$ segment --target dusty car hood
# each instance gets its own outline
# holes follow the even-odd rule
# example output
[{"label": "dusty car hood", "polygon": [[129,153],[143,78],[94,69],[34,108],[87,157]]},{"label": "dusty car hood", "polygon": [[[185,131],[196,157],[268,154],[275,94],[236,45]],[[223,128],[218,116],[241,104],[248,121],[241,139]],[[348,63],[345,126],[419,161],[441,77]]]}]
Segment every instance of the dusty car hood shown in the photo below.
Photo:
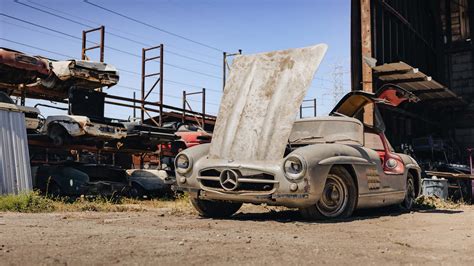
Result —
[{"label": "dusty car hood", "polygon": [[312,81],[314,75],[327,49],[325,43],[309,47],[264,53],[252,55],[237,56],[233,62],[230,74],[227,80],[214,131],[209,154],[209,158],[216,158],[242,160],[274,160],[282,158],[295,119],[299,108]]}]

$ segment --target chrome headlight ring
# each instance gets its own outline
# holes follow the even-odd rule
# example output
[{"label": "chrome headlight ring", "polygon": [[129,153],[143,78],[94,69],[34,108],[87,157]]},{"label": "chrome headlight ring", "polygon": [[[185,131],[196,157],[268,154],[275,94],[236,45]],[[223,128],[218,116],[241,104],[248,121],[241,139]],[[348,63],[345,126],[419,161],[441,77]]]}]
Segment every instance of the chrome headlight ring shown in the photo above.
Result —
[{"label": "chrome headlight ring", "polygon": [[298,155],[291,155],[285,159],[283,163],[283,170],[287,179],[291,181],[295,181],[301,178],[306,174],[307,168],[307,164],[303,157],[302,157]]},{"label": "chrome headlight ring", "polygon": [[184,174],[188,172],[192,169],[192,160],[190,157],[183,153],[180,154],[179,153],[175,160],[175,168],[178,173],[183,174]]}]

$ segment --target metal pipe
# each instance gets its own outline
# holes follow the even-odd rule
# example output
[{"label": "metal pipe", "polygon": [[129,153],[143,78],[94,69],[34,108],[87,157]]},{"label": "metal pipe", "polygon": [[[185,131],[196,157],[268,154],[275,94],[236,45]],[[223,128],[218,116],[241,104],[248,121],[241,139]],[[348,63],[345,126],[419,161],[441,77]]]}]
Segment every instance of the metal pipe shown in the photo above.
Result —
[{"label": "metal pipe", "polygon": [[136,92],[133,92],[133,116],[135,120],[136,118]]},{"label": "metal pipe", "polygon": [[203,93],[202,98],[202,128],[205,129],[205,125],[206,119],[205,120],[206,110],[206,90],[204,87],[202,90],[202,95]]},{"label": "metal pipe", "polygon": [[162,120],[163,113],[163,109],[164,89],[164,85],[163,87],[164,81],[164,45],[162,44],[160,44],[160,87],[160,110],[159,125],[162,126],[163,118]]},{"label": "metal pipe", "polygon": [[226,61],[227,53],[225,52],[223,52],[223,90],[222,88],[223,92],[225,87],[226,81]]},{"label": "metal pipe", "polygon": [[82,47],[81,56],[81,60],[85,60],[86,43],[86,31],[83,31],[82,34]]},{"label": "metal pipe", "polygon": [[314,98],[314,117],[318,116],[317,115],[317,100],[318,99]]},{"label": "metal pipe", "polygon": [[185,122],[186,108],[186,92],[187,91],[183,90],[183,103],[182,108],[183,106],[182,111],[182,120],[183,124]]},{"label": "metal pipe", "polygon": [[100,28],[101,35],[100,50],[100,62],[104,62],[104,52],[105,36],[105,26],[102,25]]},{"label": "metal pipe", "polygon": [[146,52],[145,48],[142,48],[142,55],[141,74],[141,123],[143,123],[145,114],[144,111],[145,92],[145,60]]}]

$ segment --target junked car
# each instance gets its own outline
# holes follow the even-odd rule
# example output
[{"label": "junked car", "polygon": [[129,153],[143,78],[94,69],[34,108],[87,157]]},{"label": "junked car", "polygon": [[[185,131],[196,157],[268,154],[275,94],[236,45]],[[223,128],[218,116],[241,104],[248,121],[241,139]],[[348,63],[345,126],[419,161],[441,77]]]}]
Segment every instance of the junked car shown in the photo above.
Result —
[{"label": "junked car", "polygon": [[[327,117],[303,119],[295,122],[297,112],[316,70],[326,51],[325,44],[305,48],[236,57],[224,93],[211,143],[196,146],[185,150],[178,154],[175,161],[177,189],[189,192],[192,204],[203,217],[228,217],[237,212],[243,203],[278,205],[299,209],[304,217],[310,220],[344,218],[351,216],[355,209],[401,204],[409,210],[420,191],[420,168],[414,159],[406,155],[395,153],[384,134],[385,128],[376,104],[388,104],[396,106],[411,96],[395,87],[388,87],[376,94],[358,91],[347,94]],[[373,123],[364,124],[356,118],[362,113],[373,109],[375,114]]]},{"label": "junked car", "polygon": [[131,185],[130,196],[137,198],[153,197],[157,196],[170,195],[173,193],[171,188],[174,183],[175,185],[175,178],[173,174],[161,169],[131,169],[127,171]]},{"label": "junked car", "polygon": [[33,178],[34,187],[45,194],[55,196],[66,196],[75,197],[83,195],[90,195],[113,196],[128,195],[130,188],[130,182],[127,174],[125,170],[116,166],[93,164],[87,164],[71,162],[61,164],[53,165],[45,165],[35,166]]},{"label": "junked car", "polygon": [[159,145],[169,143],[179,138],[179,136],[176,136],[172,130],[168,128],[160,127],[144,124],[139,121],[133,121],[131,122],[124,122],[122,123],[127,130],[127,134],[126,138],[122,139],[120,144],[122,149],[130,149],[151,151],[155,151],[159,149]]},{"label": "junked car", "polygon": [[112,121],[109,119],[103,119],[97,120],[86,116],[72,115],[56,115],[52,116],[48,116],[41,130],[42,134],[46,135],[52,140],[54,145],[59,146],[66,144],[89,142],[94,142],[101,147],[104,141],[113,140],[119,140],[125,138],[127,135],[127,130],[122,123]]},{"label": "junked car", "polygon": [[102,87],[110,87],[116,85],[119,80],[119,74],[116,68],[112,65],[101,62],[97,62],[81,60],[75,60],[55,61],[51,60],[52,74],[47,78],[41,80],[41,84],[45,87],[50,89],[67,91],[71,87],[91,89]]},{"label": "junked car", "polygon": [[10,84],[27,84],[33,82],[35,82],[37,78],[45,78],[49,75],[51,71],[50,66],[48,60],[40,57],[27,55],[21,52],[6,48],[0,48],[0,82]]}]

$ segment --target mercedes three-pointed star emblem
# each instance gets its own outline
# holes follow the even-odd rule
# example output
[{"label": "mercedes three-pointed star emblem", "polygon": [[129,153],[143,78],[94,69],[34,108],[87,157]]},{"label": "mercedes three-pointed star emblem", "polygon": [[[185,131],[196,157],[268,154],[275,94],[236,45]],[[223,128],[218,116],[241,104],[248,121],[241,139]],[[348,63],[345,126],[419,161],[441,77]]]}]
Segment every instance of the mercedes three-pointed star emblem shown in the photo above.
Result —
[{"label": "mercedes three-pointed star emblem", "polygon": [[225,170],[221,172],[220,177],[220,183],[223,189],[228,190],[226,191],[231,191],[236,190],[239,184],[238,181],[239,174],[235,170],[229,169],[230,170]]}]

